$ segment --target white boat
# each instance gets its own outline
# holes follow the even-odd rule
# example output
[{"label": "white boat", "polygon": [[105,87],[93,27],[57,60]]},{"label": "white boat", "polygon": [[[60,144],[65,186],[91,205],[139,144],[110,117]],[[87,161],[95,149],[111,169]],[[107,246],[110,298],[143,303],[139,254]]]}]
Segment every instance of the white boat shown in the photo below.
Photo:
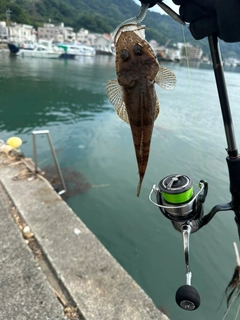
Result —
[{"label": "white boat", "polygon": [[53,46],[52,40],[39,40],[39,42],[38,43],[34,43],[34,47],[32,50],[21,48],[16,54],[17,56],[28,57],[41,58],[56,59],[61,57],[61,56],[64,52],[64,50],[54,45]]},{"label": "white boat", "polygon": [[22,49],[33,50],[35,46],[34,44],[35,43],[31,41],[28,41],[20,43],[11,42],[7,43],[9,49],[11,54],[15,54],[20,50]]},{"label": "white boat", "polygon": [[96,51],[94,47],[78,44],[64,43],[60,43],[59,42],[58,47],[64,49],[65,53],[68,54],[78,56],[94,56],[96,55]]}]

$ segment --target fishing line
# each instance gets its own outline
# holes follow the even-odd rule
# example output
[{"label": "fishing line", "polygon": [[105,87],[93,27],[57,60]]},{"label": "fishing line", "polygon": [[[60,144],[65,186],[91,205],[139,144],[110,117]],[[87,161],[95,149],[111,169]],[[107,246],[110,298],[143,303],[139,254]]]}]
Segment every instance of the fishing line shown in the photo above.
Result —
[{"label": "fishing line", "polygon": [[195,132],[197,137],[197,141],[198,149],[200,157],[200,162],[202,174],[203,177],[204,167],[203,155],[202,151],[199,134],[198,135],[199,129],[199,122],[197,121],[196,108],[195,101],[194,97],[195,97],[192,84],[192,81],[190,69],[189,57],[185,35],[184,26],[182,26],[182,30],[184,45],[184,50],[185,48],[187,66],[189,83],[190,86],[191,102],[193,109],[194,120],[195,126]]}]

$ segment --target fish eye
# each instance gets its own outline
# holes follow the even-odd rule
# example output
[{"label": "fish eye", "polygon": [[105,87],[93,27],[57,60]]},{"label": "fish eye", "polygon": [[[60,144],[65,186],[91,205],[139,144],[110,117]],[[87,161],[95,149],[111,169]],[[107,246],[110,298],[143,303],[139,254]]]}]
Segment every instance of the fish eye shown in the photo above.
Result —
[{"label": "fish eye", "polygon": [[138,44],[135,44],[133,48],[135,54],[138,55],[142,55],[143,53],[142,46]]},{"label": "fish eye", "polygon": [[129,56],[129,52],[125,49],[123,49],[121,53],[121,57],[124,62],[128,60],[130,55]]}]

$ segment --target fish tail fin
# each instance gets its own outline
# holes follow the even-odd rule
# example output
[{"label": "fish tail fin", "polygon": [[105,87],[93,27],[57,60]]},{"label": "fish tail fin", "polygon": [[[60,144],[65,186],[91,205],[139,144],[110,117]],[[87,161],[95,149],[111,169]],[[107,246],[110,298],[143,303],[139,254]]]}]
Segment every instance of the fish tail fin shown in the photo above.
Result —
[{"label": "fish tail fin", "polygon": [[137,197],[139,197],[141,189],[142,183],[142,179],[140,179],[137,187],[137,194],[136,192]]}]

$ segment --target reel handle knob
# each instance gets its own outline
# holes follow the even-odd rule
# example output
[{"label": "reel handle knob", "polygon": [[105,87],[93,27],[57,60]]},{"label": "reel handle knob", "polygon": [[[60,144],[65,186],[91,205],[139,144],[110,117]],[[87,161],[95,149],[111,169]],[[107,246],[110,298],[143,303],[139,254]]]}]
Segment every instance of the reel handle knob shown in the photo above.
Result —
[{"label": "reel handle knob", "polygon": [[183,309],[188,311],[192,311],[197,309],[199,307],[200,303],[200,296],[198,292],[193,286],[189,285],[184,285],[180,287],[179,288],[176,293],[175,299],[177,304]]}]

